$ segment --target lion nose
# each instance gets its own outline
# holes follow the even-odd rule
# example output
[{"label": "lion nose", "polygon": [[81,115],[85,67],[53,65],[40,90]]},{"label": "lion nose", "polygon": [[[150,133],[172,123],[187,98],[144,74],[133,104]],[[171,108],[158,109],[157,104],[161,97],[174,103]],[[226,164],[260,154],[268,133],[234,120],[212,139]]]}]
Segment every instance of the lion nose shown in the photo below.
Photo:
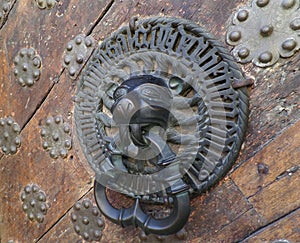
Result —
[{"label": "lion nose", "polygon": [[116,106],[113,112],[113,118],[116,123],[121,124],[129,124],[130,120],[135,112],[135,106],[133,102],[130,99],[124,98],[123,99],[119,101],[119,102]]}]

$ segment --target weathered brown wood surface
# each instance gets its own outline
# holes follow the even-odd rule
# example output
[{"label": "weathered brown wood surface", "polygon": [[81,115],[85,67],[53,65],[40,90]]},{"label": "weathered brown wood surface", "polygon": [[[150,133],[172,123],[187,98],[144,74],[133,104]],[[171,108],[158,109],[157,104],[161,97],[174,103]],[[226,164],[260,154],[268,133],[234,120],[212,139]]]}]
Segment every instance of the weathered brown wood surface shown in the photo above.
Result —
[{"label": "weathered brown wood surface", "polygon": [[[194,21],[212,33],[223,42],[229,17],[237,7],[248,1],[216,0],[200,0],[184,1],[178,0],[160,1],[128,0],[102,1],[68,0],[59,2],[52,10],[42,10],[37,8],[34,1],[16,1],[4,25],[0,31],[0,83],[0,117],[12,116],[23,128],[21,133],[22,145],[16,155],[2,156],[0,162],[0,242],[31,242],[84,242],[75,232],[70,219],[71,209],[75,202],[84,198],[93,199],[92,185],[93,179],[77,141],[73,118],[74,103],[73,99],[77,83],[69,78],[66,71],[62,66],[62,56],[67,42],[79,33],[90,34],[99,42],[124,24],[127,24],[132,16],[144,17],[153,15],[182,17]],[[300,242],[300,199],[299,195],[300,177],[300,100],[299,96],[300,82],[300,56],[296,55],[291,58],[282,60],[271,68],[261,69],[250,64],[242,67],[247,75],[255,78],[255,84],[250,90],[251,112],[247,136],[239,158],[229,175],[208,192],[192,201],[192,212],[186,228],[188,238],[181,240],[172,235],[163,241],[168,242],[270,242],[286,239],[290,242]],[[40,132],[40,125],[47,117],[61,114],[65,121],[72,125],[73,148],[69,152],[67,158],[54,160],[50,158],[49,153],[43,150]],[[14,79],[13,70],[13,58],[22,47],[33,47],[41,57],[43,68],[40,80],[31,87],[22,88]],[[48,211],[43,223],[30,222],[23,212],[20,194],[25,185],[35,183],[47,194]],[[131,228],[123,229],[105,220],[102,242],[140,242],[139,230]],[[159,241],[153,236],[149,236],[146,242]]]}]

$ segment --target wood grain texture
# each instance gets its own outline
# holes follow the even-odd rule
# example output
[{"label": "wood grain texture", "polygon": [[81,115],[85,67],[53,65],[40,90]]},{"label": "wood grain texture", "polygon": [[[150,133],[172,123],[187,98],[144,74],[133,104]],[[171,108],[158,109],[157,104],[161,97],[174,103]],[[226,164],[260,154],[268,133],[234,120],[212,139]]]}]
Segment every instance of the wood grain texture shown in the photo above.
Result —
[{"label": "wood grain texture", "polygon": [[[72,98],[75,93],[76,87],[75,83],[70,80],[67,75],[59,75],[62,70],[62,59],[63,51],[69,39],[73,38],[75,34],[87,32],[105,9],[109,1],[98,1],[88,5],[86,1],[65,1],[52,12],[39,10],[32,2],[18,2],[10,16],[11,19],[15,15],[15,23],[10,24],[8,19],[8,29],[6,33],[4,27],[1,31],[1,39],[3,35],[5,48],[1,50],[1,55],[5,55],[4,64],[6,68],[2,69],[1,77],[3,80],[1,88],[1,99],[3,107],[1,115],[11,115],[23,126],[39,104],[41,107],[23,130],[21,134],[22,144],[17,154],[13,156],[3,156],[0,161],[0,176],[2,183],[0,187],[1,196],[0,201],[1,214],[0,225],[1,241],[6,242],[10,240],[22,242],[33,242],[43,235],[74,203],[76,199],[84,195],[91,186],[92,178],[85,160],[79,159],[80,151],[76,152],[78,148],[75,143],[67,158],[54,160],[50,158],[49,153],[42,149],[42,139],[40,135],[40,126],[48,116],[61,115],[66,122],[72,125],[74,104]],[[21,88],[11,77],[12,68],[10,64],[12,58],[20,48],[27,45],[34,45],[43,60],[43,71],[40,80],[31,88]],[[37,184],[47,195],[48,212],[43,223],[30,222],[22,210],[22,203],[20,199],[21,190],[28,184]],[[82,15],[81,8],[90,9],[89,14]],[[50,92],[46,100],[42,102],[48,92]],[[75,139],[75,129],[72,134]]]},{"label": "wood grain texture", "polygon": [[[90,33],[96,40],[101,41],[121,26],[128,23],[131,17],[166,16],[181,17],[195,22],[215,35],[217,39],[223,42],[230,15],[240,6],[249,1],[215,0],[159,0],[155,1],[135,0],[89,1],[68,0],[62,1],[52,10],[39,10],[32,1],[17,1],[0,33],[0,85],[0,117],[11,115],[24,128],[22,132],[22,147],[16,155],[8,157],[0,154],[0,176],[2,183],[0,187],[0,241],[33,242],[39,238],[39,242],[84,242],[76,233],[70,221],[70,211],[75,202],[83,197],[94,201],[91,189],[94,176],[89,167],[82,153],[76,137],[73,114],[74,105],[72,100],[75,93],[77,83],[69,79],[62,67],[62,56],[66,43],[79,33]],[[180,241],[174,236],[167,237],[163,242],[238,242],[246,238],[245,242],[271,242],[278,239],[286,239],[296,243],[299,238],[299,212],[300,202],[299,195],[300,177],[299,164],[300,152],[299,148],[300,104],[300,74],[299,67],[300,57],[296,55],[289,59],[282,59],[273,67],[265,69],[257,68],[250,64],[243,67],[246,75],[254,77],[255,83],[251,90],[251,112],[246,140],[238,161],[230,176],[224,179],[208,192],[192,200],[192,212],[186,227],[188,234],[187,240]],[[63,119],[72,125],[73,147],[66,159],[52,160],[48,153],[42,149],[42,140],[40,134],[40,124],[49,116],[63,114]],[[32,88],[23,88],[14,80],[12,60],[21,47],[34,47],[42,58],[43,68],[41,79]],[[36,183],[47,193],[48,212],[43,223],[29,222],[21,208],[20,193],[28,183]],[[106,225],[101,242],[140,242],[138,229],[130,228],[124,229],[106,220]],[[258,173],[257,164],[265,164],[268,168],[267,173]],[[154,236],[149,236],[145,242],[161,242]]]},{"label": "wood grain texture", "polygon": [[[53,85],[58,81],[62,69],[62,58],[67,42],[80,33],[86,34],[96,22],[102,11],[110,2],[110,0],[96,1],[81,1],[69,0],[58,3],[52,10],[42,10],[37,7],[35,1],[16,1],[12,10],[6,23],[0,31],[1,38],[0,49],[1,68],[0,69],[0,81],[1,85],[0,94],[1,99],[0,112],[0,117],[11,116],[23,127],[34,113]],[[13,72],[13,60],[20,49],[33,47],[42,60],[42,70],[40,78],[32,87],[22,87],[15,79]]]},{"label": "wood grain texture", "polygon": [[271,67],[266,69],[258,68],[252,65],[244,66],[245,74],[255,80],[255,83],[251,91],[250,102],[250,111],[249,124],[246,138],[244,144],[244,149],[241,154],[238,165],[239,165],[255,155],[258,152],[279,136],[289,127],[294,125],[300,118],[300,72],[299,68],[300,64],[300,58],[298,54],[288,59],[280,59],[278,63]]},{"label": "wood grain texture", "polygon": [[300,211],[299,209],[278,221],[272,224],[267,227],[263,228],[243,241],[241,242],[246,243],[260,243],[275,242],[281,240],[286,240],[287,243],[299,242],[300,236]]},{"label": "wood grain texture", "polygon": [[[270,184],[274,183],[282,175],[288,174],[288,171],[298,170],[299,166],[300,150],[300,131],[299,129],[300,125],[300,121],[293,126],[266,147],[245,163],[237,170],[231,175],[231,177],[241,190],[246,197],[250,197],[263,189]],[[258,168],[259,164],[264,165],[268,168],[266,173],[259,173]]]}]

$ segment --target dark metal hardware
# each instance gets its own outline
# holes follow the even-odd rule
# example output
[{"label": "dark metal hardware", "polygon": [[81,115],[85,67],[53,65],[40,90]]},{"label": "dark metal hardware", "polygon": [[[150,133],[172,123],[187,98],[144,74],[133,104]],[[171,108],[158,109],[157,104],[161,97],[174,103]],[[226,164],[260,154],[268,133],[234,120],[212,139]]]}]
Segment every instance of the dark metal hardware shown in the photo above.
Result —
[{"label": "dark metal hardware", "polygon": [[[112,221],[124,227],[131,225],[140,227],[148,234],[166,235],[175,233],[181,229],[187,221],[190,212],[189,199],[205,191],[224,176],[236,159],[242,143],[248,117],[248,99],[247,86],[253,83],[244,78],[238,66],[220,43],[198,26],[185,20],[172,18],[151,18],[139,21],[132,19],[129,27],[124,27],[102,42],[90,58],[82,75],[75,101],[75,119],[79,140],[89,164],[96,173],[95,190],[95,198],[101,212]],[[135,203],[129,208],[117,209],[111,205],[106,193],[107,188],[126,195],[134,199]],[[164,218],[157,218],[144,210],[143,206],[153,204],[170,206],[172,213]]]},{"label": "dark metal hardware", "polygon": [[113,222],[122,226],[122,227],[126,227],[131,225],[140,227],[146,234],[153,233],[151,234],[165,235],[174,234],[178,232],[186,223],[188,219],[190,212],[190,204],[189,193],[186,191],[172,195],[174,206],[173,213],[169,216],[165,218],[161,219],[156,219],[150,215],[147,215],[143,210],[140,205],[140,198],[135,199],[135,202],[133,206],[129,208],[115,209],[110,203],[107,198],[105,191],[106,188],[96,181],[95,182],[95,196],[97,204],[102,213],[109,219]]}]

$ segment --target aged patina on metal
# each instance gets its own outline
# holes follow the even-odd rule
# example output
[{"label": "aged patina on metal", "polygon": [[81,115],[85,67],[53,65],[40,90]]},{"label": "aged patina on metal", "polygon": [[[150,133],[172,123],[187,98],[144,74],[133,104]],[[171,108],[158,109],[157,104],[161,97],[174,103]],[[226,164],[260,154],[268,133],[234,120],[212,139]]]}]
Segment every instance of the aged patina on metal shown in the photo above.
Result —
[{"label": "aged patina on metal", "polygon": [[[95,199],[102,213],[112,221],[124,227],[131,225],[138,226],[147,234],[169,235],[178,232],[187,222],[190,212],[190,198],[204,192],[224,176],[237,158],[243,139],[248,117],[248,95],[245,80],[238,66],[220,42],[216,41],[212,36],[195,24],[181,19],[171,18],[150,18],[134,22],[120,29],[102,42],[93,54],[83,72],[76,97],[75,120],[79,139],[86,158],[96,174],[95,187]],[[107,197],[106,188],[122,193],[134,199],[135,203],[129,208],[118,209],[112,206]],[[159,219],[143,208],[152,204],[170,206],[170,213],[165,217]]]},{"label": "aged patina on metal", "polygon": [[91,36],[85,37],[86,36],[80,34],[80,35],[76,36],[73,40],[69,41],[66,47],[66,49],[64,53],[63,63],[64,67],[68,69],[68,73],[71,78],[75,79],[80,69],[91,52],[94,46],[94,40]]},{"label": "aged patina on metal", "polygon": [[21,145],[21,139],[19,134],[20,134],[21,129],[18,123],[16,123],[12,117],[7,117],[5,118],[1,118],[0,121],[0,146],[3,153],[7,155],[10,154],[14,154],[18,151],[17,150]]},{"label": "aged patina on metal", "polygon": [[32,86],[35,82],[39,80],[41,73],[41,58],[37,55],[35,50],[32,48],[22,48],[18,53],[14,59],[14,74],[18,83],[22,86],[28,86],[28,87]]},{"label": "aged patina on metal", "polygon": [[64,158],[67,156],[68,152],[72,147],[71,130],[69,125],[63,120],[61,116],[56,116],[54,117],[48,117],[45,122],[45,123],[42,127],[41,125],[41,129],[40,133],[43,140],[43,144],[42,145],[45,150],[48,151],[51,158],[56,159],[60,156],[60,157]]},{"label": "aged patina on metal", "polygon": [[92,202],[88,199],[86,199],[81,202],[77,202],[73,207],[73,210],[71,214],[71,220],[74,226],[74,229],[76,233],[82,236],[85,241],[90,242],[95,241],[99,241],[102,237],[102,230],[104,229],[105,225],[98,208],[92,204]]},{"label": "aged patina on metal", "polygon": [[33,184],[29,184],[28,186],[27,184],[21,194],[21,199],[23,203],[22,206],[23,211],[25,212],[29,220],[34,221],[36,220],[38,223],[42,223],[47,212],[46,198],[46,194],[37,185]]},{"label": "aged patina on metal", "polygon": [[235,46],[232,52],[236,59],[242,63],[247,63],[251,61],[256,65],[260,67],[267,67],[276,63],[280,57],[291,57],[300,47],[300,9],[300,0],[278,0],[274,1],[266,0],[253,0],[251,6],[242,6],[232,17],[232,24],[228,27],[226,40],[228,44]]}]

